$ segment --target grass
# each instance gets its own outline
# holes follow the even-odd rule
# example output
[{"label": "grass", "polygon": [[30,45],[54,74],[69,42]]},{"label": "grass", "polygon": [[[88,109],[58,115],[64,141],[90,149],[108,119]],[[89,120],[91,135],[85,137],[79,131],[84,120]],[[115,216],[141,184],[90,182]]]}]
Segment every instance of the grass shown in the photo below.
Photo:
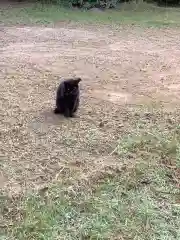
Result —
[{"label": "grass", "polygon": [[15,7],[9,8],[2,7],[0,11],[0,22],[4,23],[15,24],[41,24],[46,25],[51,24],[58,23],[62,21],[72,21],[84,23],[115,24],[134,24],[144,26],[179,26],[180,13],[179,9],[167,8],[160,8],[153,5],[148,4],[144,3],[136,4],[138,3],[126,3],[122,4],[118,10],[96,11],[92,11],[78,10],[65,8],[58,6],[48,5],[32,4],[25,6],[21,5]]},{"label": "grass", "polygon": [[[116,155],[119,159],[119,162],[124,162],[123,166],[113,166],[96,171],[92,177],[82,181],[81,176],[76,178],[69,172],[69,178],[53,184],[34,192],[22,194],[11,197],[2,194],[0,198],[1,211],[0,236],[0,240],[58,240],[63,239],[67,240],[86,239],[93,240],[97,239],[138,240],[173,240],[180,239],[180,179],[179,175],[180,171],[180,126],[174,123],[162,128],[158,122],[152,126],[146,123],[145,127],[137,125],[131,133],[120,138],[118,143],[112,154]],[[28,23],[50,24],[68,20],[89,23],[135,24],[149,26],[159,26],[166,25],[177,26],[179,21],[180,13],[178,9],[151,8],[146,12],[142,6],[124,5],[122,9],[118,11],[96,12],[90,12],[60,8],[53,6],[31,5],[23,7],[0,9],[0,22],[7,24]]]},{"label": "grass", "polygon": [[179,186],[180,180],[179,176],[180,154],[180,129],[178,125],[171,131],[165,129],[161,130],[154,126],[147,131],[138,128],[131,134],[121,139],[114,152],[121,159],[133,159],[132,164],[126,164],[121,168],[112,167],[112,168],[103,172],[93,179],[87,181],[69,180],[67,182],[56,184],[24,197],[13,201],[8,199],[3,200],[2,209],[6,218],[11,224],[11,228],[4,228],[4,234],[11,239],[25,240],[28,239],[44,240],[63,239],[69,240],[74,239],[111,239],[170,240],[180,239],[180,191]]}]

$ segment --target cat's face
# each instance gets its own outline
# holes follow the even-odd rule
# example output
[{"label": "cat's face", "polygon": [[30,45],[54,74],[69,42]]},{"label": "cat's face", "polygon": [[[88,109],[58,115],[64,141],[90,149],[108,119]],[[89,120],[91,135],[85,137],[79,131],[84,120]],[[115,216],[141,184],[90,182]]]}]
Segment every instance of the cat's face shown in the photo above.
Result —
[{"label": "cat's face", "polygon": [[81,80],[80,78],[76,78],[74,79],[70,79],[66,81],[65,82],[65,91],[67,95],[72,94],[77,94],[77,91],[79,87],[78,85]]}]

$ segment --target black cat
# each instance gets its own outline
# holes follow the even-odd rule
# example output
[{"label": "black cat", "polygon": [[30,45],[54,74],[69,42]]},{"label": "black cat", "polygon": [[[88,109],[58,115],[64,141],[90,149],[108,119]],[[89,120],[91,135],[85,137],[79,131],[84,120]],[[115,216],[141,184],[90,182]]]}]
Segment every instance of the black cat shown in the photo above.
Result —
[{"label": "black cat", "polygon": [[65,117],[73,117],[74,114],[77,110],[79,106],[79,97],[80,93],[79,89],[79,85],[78,85],[81,80],[81,78],[71,78],[73,79],[68,79],[61,82],[57,90],[56,103],[56,108],[54,109],[54,113],[57,114],[64,114]]}]

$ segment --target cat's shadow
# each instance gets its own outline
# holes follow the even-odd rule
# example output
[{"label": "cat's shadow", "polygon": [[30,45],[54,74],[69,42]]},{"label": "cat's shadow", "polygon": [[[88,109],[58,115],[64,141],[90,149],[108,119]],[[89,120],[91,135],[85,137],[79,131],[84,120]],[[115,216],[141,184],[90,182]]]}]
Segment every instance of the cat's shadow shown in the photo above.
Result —
[{"label": "cat's shadow", "polygon": [[38,134],[43,134],[43,135],[47,133],[53,126],[56,127],[56,126],[58,127],[64,125],[71,124],[77,122],[77,119],[80,117],[75,115],[75,117],[71,118],[67,118],[60,114],[54,114],[53,109],[48,109],[45,111],[41,112],[33,118],[29,125],[30,129],[31,129]]},{"label": "cat's shadow", "polygon": [[59,125],[67,121],[75,119],[77,119],[80,117],[77,115],[72,116],[74,117],[68,118],[66,117],[62,114],[54,114],[54,113],[53,109],[49,109],[43,112],[41,112],[40,116],[45,120],[43,121],[49,124],[55,125]]},{"label": "cat's shadow", "polygon": [[54,114],[53,109],[49,109],[40,113],[41,118],[43,118],[44,122],[48,124],[54,125],[58,125],[63,123],[65,121],[65,117],[61,114]]}]

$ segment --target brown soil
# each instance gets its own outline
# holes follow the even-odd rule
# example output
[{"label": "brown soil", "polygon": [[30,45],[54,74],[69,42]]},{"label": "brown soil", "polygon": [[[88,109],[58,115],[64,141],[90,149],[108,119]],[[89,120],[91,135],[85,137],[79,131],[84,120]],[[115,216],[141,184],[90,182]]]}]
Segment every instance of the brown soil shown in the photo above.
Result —
[{"label": "brown soil", "polygon": [[[26,27],[6,27],[0,28],[1,47],[0,62],[1,77],[0,84],[0,149],[1,165],[0,186],[17,190],[28,187],[34,187],[60,178],[62,172],[68,177],[68,168],[86,176],[89,168],[96,170],[104,164],[116,164],[119,160],[109,155],[116,146],[118,138],[124,133],[130,131],[133,123],[138,117],[133,120],[135,109],[142,106],[160,103],[163,108],[173,110],[180,100],[180,85],[178,81],[180,77],[180,32],[176,30],[160,29],[146,29],[132,28],[112,30],[105,27],[101,29],[95,29],[78,27],[74,28],[68,27],[64,28]],[[80,76],[83,80],[81,86],[81,104],[76,118],[70,119],[54,115],[52,111],[55,103],[55,93],[60,80],[72,76]]]}]

